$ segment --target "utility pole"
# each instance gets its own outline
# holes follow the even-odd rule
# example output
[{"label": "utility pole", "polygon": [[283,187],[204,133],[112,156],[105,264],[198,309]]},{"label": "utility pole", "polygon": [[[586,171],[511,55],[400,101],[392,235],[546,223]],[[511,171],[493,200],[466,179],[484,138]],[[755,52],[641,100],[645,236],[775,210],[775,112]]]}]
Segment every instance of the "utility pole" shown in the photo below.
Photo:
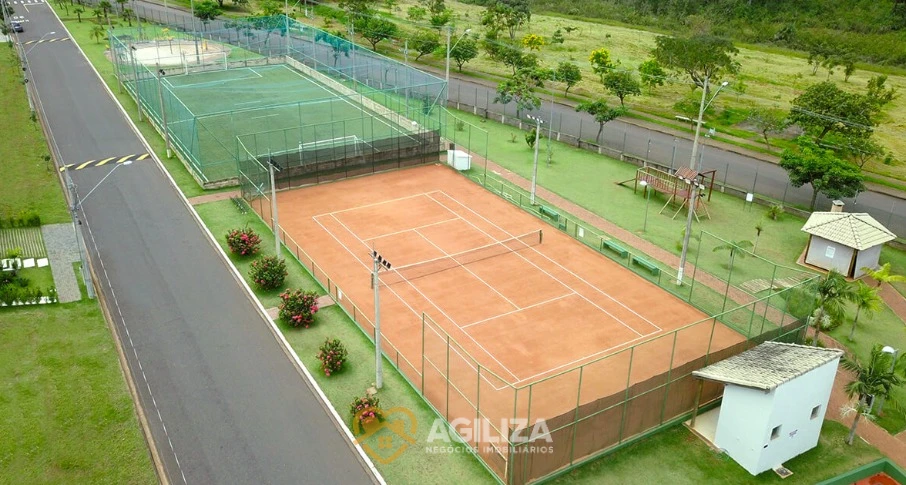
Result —
[{"label": "utility pole", "polygon": [[373,261],[372,284],[374,295],[375,319],[375,332],[374,336],[375,348],[375,358],[376,374],[375,385],[376,389],[381,389],[383,383],[382,360],[381,342],[380,313],[380,295],[379,290],[380,286],[379,271],[383,268],[387,270],[391,270],[392,264],[386,260],[374,249],[371,254]]}]

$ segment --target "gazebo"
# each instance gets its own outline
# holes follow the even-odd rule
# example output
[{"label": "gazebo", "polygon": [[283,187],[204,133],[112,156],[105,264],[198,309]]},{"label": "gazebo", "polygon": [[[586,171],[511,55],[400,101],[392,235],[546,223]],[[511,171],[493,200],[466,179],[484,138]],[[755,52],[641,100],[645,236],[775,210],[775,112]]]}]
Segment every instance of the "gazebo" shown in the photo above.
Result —
[{"label": "gazebo", "polygon": [[814,212],[801,229],[810,235],[804,258],[805,263],[826,270],[835,269],[848,278],[857,278],[864,274],[862,268],[877,268],[882,245],[897,236],[867,213],[848,213],[842,211],[843,201],[834,201],[831,212]]}]

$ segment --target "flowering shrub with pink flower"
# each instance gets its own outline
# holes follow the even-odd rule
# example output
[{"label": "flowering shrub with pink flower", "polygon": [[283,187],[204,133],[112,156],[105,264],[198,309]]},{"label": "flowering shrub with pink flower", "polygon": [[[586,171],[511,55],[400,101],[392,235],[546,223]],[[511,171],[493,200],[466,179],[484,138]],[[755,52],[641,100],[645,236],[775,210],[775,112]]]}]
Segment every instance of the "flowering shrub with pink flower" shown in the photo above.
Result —
[{"label": "flowering shrub with pink flower", "polygon": [[379,399],[371,396],[356,397],[351,406],[350,411],[358,426],[357,429],[362,429],[367,426],[383,419],[383,414],[379,407]]},{"label": "flowering shrub with pink flower", "polygon": [[279,295],[282,301],[279,307],[279,317],[292,326],[308,328],[314,321],[314,315],[319,309],[317,302],[317,294],[313,292],[306,292],[298,290],[288,290]]},{"label": "flowering shrub with pink flower", "polygon": [[260,289],[271,290],[282,286],[287,275],[287,269],[284,261],[273,256],[259,258],[252,262],[250,268],[249,275],[252,280]]},{"label": "flowering shrub with pink flower", "polygon": [[326,376],[330,376],[340,370],[345,362],[347,355],[347,351],[341,342],[337,339],[328,339],[320,346],[317,357],[321,362],[321,367]]},{"label": "flowering shrub with pink flower", "polygon": [[226,238],[229,249],[234,254],[241,256],[247,256],[252,255],[258,252],[261,239],[251,228],[244,228],[242,229],[232,229],[227,233]]}]

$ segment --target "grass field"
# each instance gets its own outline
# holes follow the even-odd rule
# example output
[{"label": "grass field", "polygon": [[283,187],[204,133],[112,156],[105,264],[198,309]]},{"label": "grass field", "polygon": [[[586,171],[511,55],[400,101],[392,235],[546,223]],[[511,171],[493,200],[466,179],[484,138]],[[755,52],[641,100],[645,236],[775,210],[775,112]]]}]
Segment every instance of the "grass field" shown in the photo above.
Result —
[{"label": "grass field", "polygon": [[110,483],[149,484],[157,482],[146,445],[136,419],[132,399],[127,391],[112,338],[95,300],[68,304],[7,309],[0,309],[0,437],[0,481],[8,483]]},{"label": "grass field", "polygon": [[862,440],[857,440],[852,447],[843,443],[848,429],[841,424],[825,420],[818,446],[802,455],[786,462],[785,466],[795,473],[786,480],[769,471],[753,477],[726,455],[716,453],[683,426],[678,426],[634,444],[563,475],[550,483],[557,484],[608,484],[619,485],[631,483],[687,485],[710,484],[795,484],[812,485],[883,457],[880,452]]},{"label": "grass field", "polygon": [[[355,397],[364,395],[364,390],[374,383],[374,346],[337,305],[321,309],[316,315],[315,323],[310,329],[297,329],[278,322],[284,335],[343,418],[348,418],[348,406]],[[379,395],[382,407],[386,409],[399,406],[407,408],[415,414],[418,424],[415,443],[396,460],[388,464],[376,464],[389,483],[423,483],[427,484],[460,483],[493,483],[491,477],[480,464],[460,447],[457,453],[439,454],[426,452],[428,433],[435,418],[433,412],[395,369],[385,362],[384,370],[385,376],[384,387]],[[223,248],[229,254],[223,235],[231,228],[248,226],[260,233],[262,241],[260,255],[274,255],[274,240],[269,230],[253,212],[241,214],[230,200],[199,205],[196,209]],[[315,357],[319,346],[327,338],[339,338],[346,346],[349,353],[347,364],[341,372],[328,378],[320,371],[319,362]],[[289,273],[285,287],[324,292],[285,248],[283,252]],[[265,307],[278,306],[280,289],[269,292],[254,291]],[[243,275],[247,275],[251,259],[240,259],[231,255],[231,259]]]},{"label": "grass field", "polygon": [[[739,128],[747,110],[755,106],[788,110],[790,101],[809,85],[826,79],[826,71],[821,70],[813,77],[803,54],[777,49],[770,49],[751,46],[741,46],[737,59],[742,65],[741,72],[715,103],[715,116],[709,117],[708,122],[728,129],[733,135],[749,137],[756,146],[764,146],[758,135]],[[648,58],[658,33],[622,26],[568,19],[535,13],[528,25],[517,33],[517,39],[528,33],[540,34],[549,40],[556,29],[570,26],[578,28],[574,33],[565,33],[565,43],[545,45],[538,54],[546,67],[555,67],[561,61],[575,62],[582,69],[583,81],[570,90],[570,95],[595,98],[604,96],[612,103],[620,102],[605,92],[597,76],[592,73],[588,59],[590,51],[603,47],[609,50],[613,59],[620,61],[620,68],[634,69]],[[878,140],[894,153],[901,163],[891,166],[873,162],[866,165],[866,170],[906,180],[906,141],[899,135],[906,126],[906,99],[901,96],[890,105],[881,125],[875,132]],[[636,98],[627,99],[631,109],[673,120],[678,113],[672,106],[690,93],[690,79],[677,75],[676,81]],[[458,28],[472,28],[475,33],[484,31],[480,24],[483,7],[448,0],[447,5],[459,15]],[[483,52],[464,67],[469,74],[499,77],[511,74],[507,68],[493,61]],[[867,80],[875,74],[869,66],[861,66],[846,84],[839,72],[830,78],[844,89],[864,91]],[[906,85],[906,76],[891,73],[887,83],[903,92]],[[409,7],[417,3],[413,0],[400,1],[395,16],[404,18]],[[443,58],[427,55],[420,61],[443,69]],[[385,42],[378,46],[380,51],[397,56],[398,47]],[[554,82],[553,86],[561,95],[564,87]]]},{"label": "grass field", "polygon": [[5,127],[3,141],[0,145],[0,166],[4,167],[0,181],[0,191],[3,195],[0,201],[0,216],[18,215],[21,210],[32,209],[39,214],[43,223],[58,223],[70,220],[57,175],[53,169],[53,160],[45,161],[44,157],[51,154],[42,132],[40,123],[31,119],[32,113],[29,107],[15,51],[10,43],[0,47],[0,99],[4,99],[4,106],[0,113],[0,125]]}]

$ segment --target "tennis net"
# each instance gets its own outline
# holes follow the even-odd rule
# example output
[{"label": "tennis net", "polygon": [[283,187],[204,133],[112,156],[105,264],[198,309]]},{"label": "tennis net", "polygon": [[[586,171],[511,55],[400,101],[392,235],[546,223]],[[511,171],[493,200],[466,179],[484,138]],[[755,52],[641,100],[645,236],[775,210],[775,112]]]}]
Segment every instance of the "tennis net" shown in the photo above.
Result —
[{"label": "tennis net", "polygon": [[421,262],[394,268],[382,274],[381,282],[386,285],[392,285],[421,278],[506,254],[515,252],[535,246],[542,243],[543,235],[541,229],[500,241],[465,251]]}]

